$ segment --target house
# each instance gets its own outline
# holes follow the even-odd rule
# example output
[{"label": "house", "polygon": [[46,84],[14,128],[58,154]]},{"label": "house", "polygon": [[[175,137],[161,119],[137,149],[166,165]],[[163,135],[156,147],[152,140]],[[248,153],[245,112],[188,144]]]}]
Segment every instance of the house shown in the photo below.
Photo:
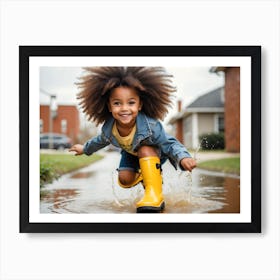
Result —
[{"label": "house", "polygon": [[[72,139],[76,140],[79,134],[80,130],[80,122],[79,111],[75,105],[58,105],[55,111],[53,109],[50,114],[50,109],[49,105],[40,105],[40,133],[46,133],[51,131],[55,133],[61,133],[66,135]],[[52,121],[50,124],[50,119]]]},{"label": "house", "polygon": [[[209,71],[213,73],[217,73],[221,71],[225,73],[225,86],[224,90],[225,96],[225,137],[226,151],[236,153],[240,153],[240,67],[212,67]],[[243,93],[246,94],[251,94],[249,93]]]},{"label": "house", "polygon": [[225,148],[227,152],[238,153],[240,152],[240,67],[210,67],[210,73],[218,73],[222,71],[225,73],[225,83],[224,87],[218,88],[197,98],[194,102],[182,110],[169,121],[169,124],[175,126],[176,136],[186,147],[196,149],[199,145],[199,135],[206,133],[217,132],[224,132],[225,138]]},{"label": "house", "polygon": [[224,132],[224,88],[220,87],[197,98],[197,99],[184,109],[182,110],[169,121],[169,124],[176,126],[176,138],[186,146],[187,148],[196,149],[200,146],[199,137],[202,134],[215,132],[216,133],[220,132]]}]

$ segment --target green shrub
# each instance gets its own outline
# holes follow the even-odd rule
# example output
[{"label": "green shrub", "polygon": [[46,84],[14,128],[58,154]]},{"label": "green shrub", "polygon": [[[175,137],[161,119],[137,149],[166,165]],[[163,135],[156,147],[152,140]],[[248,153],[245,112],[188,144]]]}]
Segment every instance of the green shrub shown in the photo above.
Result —
[{"label": "green shrub", "polygon": [[214,150],[220,149],[224,149],[225,147],[224,133],[210,133],[206,134],[203,134],[199,136],[201,147],[204,150],[211,150],[216,149]]},{"label": "green shrub", "polygon": [[41,162],[40,165],[40,187],[44,186],[46,184],[54,182],[52,181],[58,178],[60,176],[55,172],[54,168],[51,163],[47,162]]}]

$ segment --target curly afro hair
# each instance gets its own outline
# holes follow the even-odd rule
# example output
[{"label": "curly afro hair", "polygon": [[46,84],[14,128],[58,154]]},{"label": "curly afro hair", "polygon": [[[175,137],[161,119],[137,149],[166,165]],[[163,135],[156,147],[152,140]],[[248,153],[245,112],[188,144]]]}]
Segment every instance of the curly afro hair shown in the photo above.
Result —
[{"label": "curly afro hair", "polygon": [[130,87],[136,90],[143,104],[142,111],[143,112],[150,117],[157,119],[163,120],[168,111],[168,107],[171,107],[173,94],[176,90],[171,81],[172,75],[169,75],[163,67],[85,67],[86,75],[79,77],[80,81],[77,84],[80,91],[77,97],[80,101],[79,105],[82,107],[84,113],[88,116],[88,120],[93,121],[100,124],[107,120],[112,116],[107,106],[111,91],[118,87]]}]

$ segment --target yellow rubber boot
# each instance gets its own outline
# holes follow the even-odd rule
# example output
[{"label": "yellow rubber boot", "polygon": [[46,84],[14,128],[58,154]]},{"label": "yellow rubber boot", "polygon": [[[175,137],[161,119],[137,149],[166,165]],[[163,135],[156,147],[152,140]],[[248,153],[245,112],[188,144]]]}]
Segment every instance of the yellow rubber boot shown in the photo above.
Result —
[{"label": "yellow rubber boot", "polygon": [[162,193],[162,180],[160,164],[160,158],[152,156],[154,157],[148,157],[140,158],[139,162],[143,179],[143,182],[145,190],[144,196],[136,205],[138,213],[145,212],[161,212],[164,208],[164,201]]},{"label": "yellow rubber boot", "polygon": [[123,188],[130,188],[137,185],[137,184],[143,180],[143,178],[141,174],[142,173],[140,173],[131,184],[127,185],[121,183],[119,179],[118,180],[119,187],[120,186]]}]

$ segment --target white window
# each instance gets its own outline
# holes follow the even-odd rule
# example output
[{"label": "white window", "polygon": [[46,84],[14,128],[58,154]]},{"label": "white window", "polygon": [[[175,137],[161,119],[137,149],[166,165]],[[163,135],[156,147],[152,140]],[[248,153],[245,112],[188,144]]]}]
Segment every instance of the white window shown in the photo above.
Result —
[{"label": "white window", "polygon": [[219,116],[218,119],[218,126],[219,132],[224,132],[224,117],[223,116]]},{"label": "white window", "polygon": [[214,116],[214,132],[216,133],[220,133],[224,132],[224,116],[216,114]]},{"label": "white window", "polygon": [[62,121],[61,119],[61,132],[65,134],[67,131],[67,120],[63,119]]}]

